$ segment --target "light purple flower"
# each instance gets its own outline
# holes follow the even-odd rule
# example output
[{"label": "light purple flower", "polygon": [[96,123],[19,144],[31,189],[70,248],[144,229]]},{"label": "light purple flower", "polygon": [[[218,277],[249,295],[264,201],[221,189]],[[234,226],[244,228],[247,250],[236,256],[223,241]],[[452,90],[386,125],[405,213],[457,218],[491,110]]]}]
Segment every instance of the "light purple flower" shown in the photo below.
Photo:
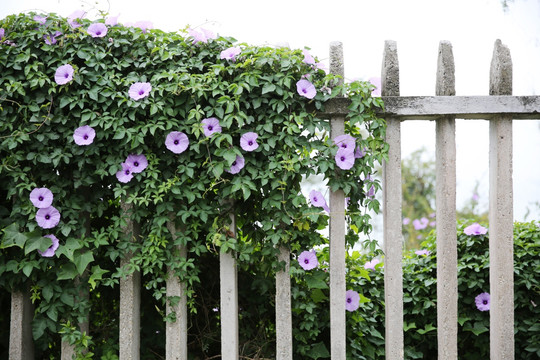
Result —
[{"label": "light purple flower", "polygon": [[44,235],[44,237],[50,238],[52,242],[52,244],[49,248],[42,252],[43,251],[38,250],[38,253],[43,257],[52,257],[55,255],[55,251],[58,249],[59,245],[59,240],[52,234],[48,234],[50,235]]},{"label": "light purple flower", "polygon": [[428,250],[424,249],[420,250],[416,250],[415,253],[417,255],[426,255],[426,256],[431,254],[432,253]]},{"label": "light purple flower", "polygon": [[188,32],[188,36],[192,37],[193,39],[193,44],[195,44],[199,42],[207,43],[209,39],[215,39],[216,35],[211,31],[206,29],[201,29],[201,31],[200,31],[193,29],[189,29]]},{"label": "light purple flower", "polygon": [[226,170],[228,173],[235,174],[239,172],[243,168],[245,164],[245,160],[244,157],[240,156],[237,155],[236,159],[233,162],[228,170]]},{"label": "light purple flower", "polygon": [[316,90],[314,85],[309,81],[305,79],[302,79],[297,82],[297,90],[298,94],[309,99],[313,99],[314,98],[316,94]]},{"label": "light purple flower", "polygon": [[174,153],[179,154],[183,152],[188,148],[189,144],[189,140],[186,134],[182,132],[174,131],[168,134],[165,141],[166,148]]},{"label": "light purple flower", "polygon": [[2,40],[4,38],[5,34],[5,30],[4,28],[0,28],[0,40]]},{"label": "light purple flower", "polygon": [[44,25],[46,23],[47,17],[42,16],[38,15],[35,15],[33,19],[33,20],[37,22],[41,25]]},{"label": "light purple flower", "polygon": [[136,23],[135,21],[134,27],[140,28],[144,34],[145,32],[146,34],[147,30],[153,29],[153,23],[149,21],[137,21]]},{"label": "light purple flower", "polygon": [[130,166],[126,163],[125,162],[121,164],[122,169],[117,172],[116,175],[117,178],[120,182],[125,183],[129,182],[133,177],[133,175]]},{"label": "light purple flower", "polygon": [[480,294],[475,297],[475,302],[478,310],[483,311],[489,311],[490,309],[490,294],[486,292]]},{"label": "light purple flower", "polygon": [[110,26],[114,26],[118,24],[118,17],[121,15],[119,14],[116,16],[110,16],[105,20],[105,24]]},{"label": "light purple flower", "polygon": [[347,311],[351,312],[357,310],[359,306],[359,302],[360,298],[359,293],[353,290],[347,290],[346,293],[346,304],[345,306]]},{"label": "light purple flower", "polygon": [[213,117],[211,118],[207,118],[202,120],[203,130],[205,136],[208,137],[212,136],[215,133],[221,133],[222,129],[217,118]]},{"label": "light purple flower", "polygon": [[475,192],[472,196],[472,201],[477,202],[478,202],[479,198],[479,195],[476,193]]},{"label": "light purple flower", "polygon": [[429,220],[425,217],[420,218],[422,219],[417,219],[413,220],[413,225],[416,231],[417,230],[421,230],[425,229],[428,225],[429,224]]},{"label": "light purple flower", "polygon": [[148,162],[145,155],[143,154],[130,154],[127,158],[125,162],[129,167],[131,171],[131,173],[139,173],[143,171],[148,166]]},{"label": "light purple flower", "polygon": [[304,49],[302,52],[304,56],[304,63],[308,64],[309,65],[313,65],[315,64],[315,60],[312,55],[309,54],[309,51]]},{"label": "light purple flower", "polygon": [[76,144],[82,146],[88,145],[92,143],[94,139],[96,134],[95,130],[91,127],[87,125],[85,125],[78,128],[74,131],[73,137]]},{"label": "light purple flower", "polygon": [[348,149],[350,151],[354,151],[356,144],[356,139],[352,136],[348,134],[344,134],[336,137],[333,140],[335,145],[336,145],[340,148],[344,149]]},{"label": "light purple flower", "polygon": [[39,209],[36,214],[36,221],[40,227],[46,229],[53,228],[57,226],[60,220],[60,215],[59,211],[55,208],[51,206]]},{"label": "light purple flower", "polygon": [[403,225],[408,225],[410,222],[410,218],[406,217],[404,218],[403,219]]},{"label": "light purple flower", "polygon": [[434,213],[429,214],[429,217],[432,218],[436,217],[436,212],[432,212]]},{"label": "light purple flower", "polygon": [[316,268],[318,265],[318,261],[317,256],[315,250],[310,250],[312,251],[303,251],[298,257],[298,261],[301,267],[305,270],[310,270]]},{"label": "light purple flower", "polygon": [[364,264],[364,269],[369,270],[375,270],[375,266],[379,263],[380,263],[380,260],[376,258],[369,261]]},{"label": "light purple flower", "polygon": [[152,88],[151,84],[147,82],[135,82],[135,83],[131,85],[128,93],[130,97],[134,100],[139,100],[148,96]]},{"label": "light purple flower", "polygon": [[236,56],[240,54],[241,52],[241,48],[239,47],[230,47],[230,48],[223,50],[220,54],[220,58],[223,59],[232,60],[230,61],[235,61]]},{"label": "light purple flower", "polygon": [[47,188],[35,188],[31,191],[30,195],[30,199],[33,205],[38,208],[46,208],[52,205],[53,197],[53,193]]},{"label": "light purple flower", "polygon": [[375,194],[375,189],[373,185],[371,185],[370,189],[366,192],[366,196],[371,199],[374,198]]},{"label": "light purple flower", "polygon": [[344,170],[347,170],[352,168],[354,164],[355,161],[354,152],[348,149],[340,148],[337,152],[335,156],[335,160],[338,167]]},{"label": "light purple flower", "polygon": [[59,85],[63,85],[69,82],[73,79],[73,75],[74,71],[73,67],[69,64],[66,64],[59,67],[58,67],[55,73],[55,82]]},{"label": "light purple flower", "polygon": [[77,10],[72,13],[72,14],[68,16],[68,22],[71,27],[75,29],[81,26],[82,25],[75,20],[79,19],[83,19],[86,15],[86,12],[82,10]]},{"label": "light purple flower", "polygon": [[102,23],[94,23],[89,26],[87,30],[88,34],[95,38],[100,37],[104,37],[107,33],[108,30],[106,25]]},{"label": "light purple flower", "polygon": [[467,235],[483,235],[487,233],[487,228],[486,228],[482,226],[477,223],[472,223],[474,224],[470,225],[464,229],[464,233]]},{"label": "light purple flower", "polygon": [[369,80],[369,82],[375,86],[375,89],[371,92],[372,97],[380,97],[381,95],[381,78],[379,77],[371,77]]},{"label": "light purple flower", "polygon": [[330,208],[329,208],[323,195],[319,191],[313,190],[312,190],[309,195],[311,204],[316,207],[321,207],[330,214]]},{"label": "light purple flower", "polygon": [[257,140],[258,136],[259,135],[254,132],[247,132],[241,136],[240,143],[241,148],[245,151],[251,152],[252,151],[256,150],[259,146],[256,140]]},{"label": "light purple flower", "polygon": [[363,151],[360,147],[357,147],[355,151],[354,156],[356,158],[363,158],[365,155],[367,151],[367,148],[364,147]]},{"label": "light purple flower", "polygon": [[433,221],[429,223],[429,226],[434,227],[436,226],[436,221]]},{"label": "light purple flower", "polygon": [[44,40],[46,44],[51,45],[56,43],[57,42],[56,37],[57,37],[63,34],[61,33],[63,32],[57,31],[53,34],[43,35]]}]

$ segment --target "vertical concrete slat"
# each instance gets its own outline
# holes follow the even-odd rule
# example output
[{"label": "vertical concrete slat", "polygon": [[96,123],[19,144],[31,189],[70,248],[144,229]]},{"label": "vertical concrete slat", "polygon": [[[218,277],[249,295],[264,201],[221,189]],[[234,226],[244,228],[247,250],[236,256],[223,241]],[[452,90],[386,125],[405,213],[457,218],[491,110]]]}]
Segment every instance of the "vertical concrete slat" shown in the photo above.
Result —
[{"label": "vertical concrete slat", "polygon": [[[346,360],[346,327],[345,306],[346,302],[345,261],[345,234],[346,230],[345,226],[345,210],[344,205],[345,199],[344,192],[340,189],[330,192],[329,200],[330,206],[330,277],[330,330],[331,358],[334,360]],[[343,48],[342,43],[333,41],[330,45],[330,72],[335,75],[339,75],[344,77]],[[331,125],[331,139],[344,134],[344,117],[340,116],[335,116],[330,119]],[[342,78],[339,83],[344,83]]]},{"label": "vertical concrete slat", "polygon": [[[223,360],[239,360],[239,332],[238,309],[238,286],[236,258],[232,252],[224,253],[220,251],[220,304],[221,326],[221,351]],[[237,236],[236,229],[236,221],[234,213],[230,213],[230,233],[235,237]]]},{"label": "vertical concrete slat", "polygon": [[33,318],[33,308],[28,289],[14,291],[11,295],[10,335],[9,342],[9,360],[19,360],[34,359],[34,350],[31,323]]},{"label": "vertical concrete slat", "polygon": [[[166,322],[166,360],[184,360],[188,358],[187,340],[188,321],[186,286],[176,275],[172,268],[169,268],[166,284],[166,294],[167,298],[172,297],[179,297],[178,302],[172,305],[168,300],[166,306],[166,316],[174,312],[176,315],[176,322]],[[167,228],[171,235],[174,242],[177,238],[178,229],[174,223],[174,219],[167,222]],[[187,247],[179,244],[177,247],[178,258],[186,260],[187,256]]]},{"label": "vertical concrete slat", "polygon": [[[132,274],[120,279],[120,308],[119,331],[119,360],[138,360],[140,357],[140,303],[141,279],[139,271],[134,271]],[[131,241],[137,241],[140,237],[140,230],[138,224],[131,218],[133,209],[133,205],[121,201],[121,206],[123,214],[126,220],[126,226],[123,230],[124,234],[129,237]],[[123,268],[128,265],[133,255],[132,253],[128,253],[121,260],[120,264]]]},{"label": "vertical concrete slat", "polygon": [[[383,218],[384,228],[383,232],[385,260],[384,282],[385,296],[385,347],[387,360],[404,359],[403,310],[403,281],[402,258],[403,245],[402,226],[402,196],[401,173],[401,125],[399,119],[387,118],[386,141],[389,145],[388,161],[383,162]],[[399,96],[400,92],[399,83],[399,66],[396,41],[385,41],[381,78],[382,96]]]},{"label": "vertical concrete slat", "polygon": [[278,261],[286,263],[284,269],[277,272],[276,277],[276,360],[292,360],[293,356],[292,350],[293,346],[292,339],[292,325],[291,302],[291,283],[289,271],[290,267],[290,252],[285,246],[279,246]]},{"label": "vertical concrete slat", "polygon": [[[457,240],[456,217],[456,154],[455,131],[455,118],[451,116],[445,116],[436,119],[436,213],[437,253],[437,317],[438,359],[443,360],[457,360],[458,287],[457,282]],[[455,68],[451,42],[441,40],[439,48],[436,83],[436,96],[455,96]]]},{"label": "vertical concrete slat", "polygon": [[[514,302],[513,237],[513,222],[512,137],[512,116],[498,116],[490,120],[489,131],[490,142],[489,149],[489,244],[490,266],[490,293],[491,297],[490,314],[490,356],[491,360],[514,359]],[[494,49],[490,73],[490,95],[512,95],[512,61],[508,47],[497,40]]]}]

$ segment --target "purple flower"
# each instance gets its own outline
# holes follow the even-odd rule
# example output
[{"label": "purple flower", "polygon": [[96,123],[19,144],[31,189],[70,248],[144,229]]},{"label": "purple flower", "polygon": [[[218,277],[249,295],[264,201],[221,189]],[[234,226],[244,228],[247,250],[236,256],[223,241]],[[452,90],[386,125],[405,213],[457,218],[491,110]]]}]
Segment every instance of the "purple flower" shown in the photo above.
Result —
[{"label": "purple flower", "polygon": [[102,23],[94,23],[89,26],[87,30],[88,34],[95,38],[98,37],[104,37],[107,33],[108,30],[106,25]]},{"label": "purple flower", "polygon": [[81,146],[88,145],[92,143],[94,139],[96,134],[94,129],[87,125],[85,125],[78,128],[74,131],[73,137],[76,144]]},{"label": "purple flower", "polygon": [[231,167],[227,170],[226,171],[232,174],[236,174],[237,173],[243,168],[245,164],[245,160],[244,157],[236,155],[238,156],[236,158],[231,165]]},{"label": "purple flower", "polygon": [[487,228],[486,228],[482,226],[477,223],[473,223],[475,224],[470,225],[464,229],[464,233],[467,235],[483,235],[487,233]]},{"label": "purple flower", "polygon": [[131,85],[128,93],[130,97],[134,100],[138,100],[147,97],[152,89],[152,87],[150,83],[146,82],[135,82],[135,83]]},{"label": "purple flower", "polygon": [[336,145],[341,149],[347,149],[351,151],[354,151],[356,144],[356,139],[352,136],[348,134],[344,134],[336,137],[333,140],[335,145]]},{"label": "purple flower", "polygon": [[314,98],[316,94],[316,90],[314,85],[309,81],[305,79],[302,79],[297,82],[297,90],[298,94],[305,97],[309,99],[313,99]]},{"label": "purple flower", "polygon": [[410,222],[410,218],[406,217],[404,218],[403,219],[403,225],[408,225]]},{"label": "purple flower", "polygon": [[75,29],[81,26],[81,25],[75,20],[84,18],[86,16],[86,12],[82,10],[77,10],[72,13],[72,14],[68,16],[68,22],[71,27]]},{"label": "purple flower", "polygon": [[229,60],[234,61],[236,56],[241,53],[241,51],[240,47],[230,47],[230,48],[223,50],[220,54],[220,58]]},{"label": "purple flower", "polygon": [[43,36],[45,43],[49,45],[55,44],[57,42],[56,37],[62,35],[62,32],[58,31],[57,30],[54,34],[44,35]]},{"label": "purple flower", "polygon": [[251,152],[257,149],[259,145],[256,141],[258,137],[258,135],[254,132],[247,132],[241,136],[240,143],[241,148],[245,151]]},{"label": "purple flower", "polygon": [[370,198],[370,199],[374,198],[375,194],[375,189],[373,185],[372,184],[370,188],[366,193],[366,197]]},{"label": "purple flower", "polygon": [[298,261],[301,267],[305,270],[310,270],[316,268],[318,265],[318,261],[315,250],[310,250],[312,251],[303,251],[298,257]]},{"label": "purple flower", "polygon": [[44,25],[46,23],[47,17],[42,16],[38,15],[35,15],[33,19],[33,20],[37,22],[41,25]]},{"label": "purple flower", "polygon": [[429,224],[429,220],[425,217],[422,217],[420,220],[418,219],[413,220],[413,225],[416,231],[417,230],[421,230],[425,229],[428,225]]},{"label": "purple flower", "polygon": [[44,235],[44,237],[50,238],[52,242],[52,244],[49,248],[42,252],[43,251],[38,250],[38,253],[43,257],[52,257],[55,255],[55,251],[58,249],[59,245],[59,240],[54,235],[50,234],[48,235]]},{"label": "purple flower", "polygon": [[327,204],[324,197],[319,191],[313,190],[312,190],[309,195],[311,204],[316,207],[321,207],[330,214],[330,209]]},{"label": "purple flower", "polygon": [[55,73],[55,81],[58,85],[62,85],[67,83],[71,81],[73,77],[74,70],[72,66],[68,64],[66,64],[57,68],[56,72]]},{"label": "purple flower", "polygon": [[475,297],[475,302],[478,309],[478,310],[483,311],[489,311],[490,309],[490,294],[486,292],[480,294]]},{"label": "purple flower", "polygon": [[2,40],[4,38],[5,34],[5,30],[4,28],[0,28],[0,40]]},{"label": "purple flower", "polygon": [[119,14],[116,16],[109,16],[105,21],[105,25],[114,26],[118,24],[118,17],[121,15]]},{"label": "purple flower", "polygon": [[346,293],[346,310],[351,312],[357,310],[359,306],[359,302],[360,298],[359,294],[356,291],[352,290],[347,290]]},{"label": "purple flower", "polygon": [[150,29],[153,29],[153,23],[149,21],[137,21],[136,23],[135,21],[134,27],[140,28],[144,34],[145,33]]},{"label": "purple flower", "polygon": [[117,172],[116,175],[117,178],[120,182],[125,183],[129,182],[133,177],[133,175],[130,166],[124,162],[124,163],[121,164],[122,169]]},{"label": "purple flower", "polygon": [[144,154],[130,154],[127,158],[125,162],[128,166],[130,169],[131,173],[139,173],[143,171],[148,165],[148,162]]},{"label": "purple flower", "polygon": [[367,149],[365,146],[363,150],[358,147],[357,147],[355,151],[354,156],[356,158],[363,158],[365,156]]},{"label": "purple flower", "polygon": [[59,211],[55,208],[51,206],[39,209],[36,214],[36,220],[39,226],[45,229],[53,228],[58,225],[60,219],[60,215]]},{"label": "purple flower", "polygon": [[188,32],[188,36],[192,37],[193,39],[193,44],[195,44],[199,42],[207,43],[209,39],[214,39],[217,37],[216,36],[212,31],[204,29],[201,29],[201,31],[198,31],[193,29],[189,29]]},{"label": "purple flower", "polygon": [[381,95],[381,78],[379,77],[371,77],[368,81],[375,86],[375,89],[373,89],[371,94],[373,98],[374,97],[380,97]]},{"label": "purple flower", "polygon": [[53,193],[47,188],[35,188],[31,191],[30,195],[30,199],[33,205],[38,208],[46,208],[50,206],[51,206],[53,199]]},{"label": "purple flower", "polygon": [[335,160],[338,167],[344,170],[346,170],[351,169],[354,164],[355,161],[354,152],[348,149],[340,148],[337,152],[335,156]]},{"label": "purple flower", "polygon": [[366,262],[364,265],[364,269],[369,270],[375,270],[375,266],[379,263],[380,263],[380,260],[375,258],[370,261]]},{"label": "purple flower", "polygon": [[205,136],[208,137],[212,136],[215,133],[221,133],[222,129],[217,118],[213,117],[211,118],[207,118],[202,120],[203,130]]},{"label": "purple flower", "polygon": [[189,140],[186,134],[182,132],[174,131],[168,134],[165,141],[166,148],[174,153],[179,154],[183,152],[188,148],[189,144]]},{"label": "purple flower", "polygon": [[308,64],[309,65],[315,65],[315,59],[309,54],[308,50],[304,50],[306,49],[302,50],[304,57],[304,63]]},{"label": "purple flower", "polygon": [[416,254],[421,256],[422,255],[426,255],[426,256],[431,254],[432,253],[428,250],[424,249],[420,250],[416,250],[415,253]]},{"label": "purple flower", "polygon": [[472,201],[474,202],[478,202],[479,198],[479,195],[476,193],[475,192],[472,196]]}]

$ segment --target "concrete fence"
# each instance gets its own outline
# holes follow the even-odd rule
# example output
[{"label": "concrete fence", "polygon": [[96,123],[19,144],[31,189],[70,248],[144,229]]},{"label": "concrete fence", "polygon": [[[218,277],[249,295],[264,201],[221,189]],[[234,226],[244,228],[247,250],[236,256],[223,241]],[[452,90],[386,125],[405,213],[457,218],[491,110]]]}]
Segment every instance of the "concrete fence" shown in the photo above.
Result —
[{"label": "concrete fence", "polygon": [[[435,96],[400,97],[398,53],[396,43],[390,40],[385,43],[382,70],[382,95],[386,112],[379,114],[387,119],[387,140],[390,146],[388,161],[383,164],[383,204],[385,268],[386,360],[404,359],[402,251],[403,247],[402,225],[401,148],[401,122],[410,119],[427,119],[436,121],[437,307],[437,322],[439,359],[457,359],[458,290],[457,284],[456,186],[455,118],[489,120],[489,158],[490,288],[491,298],[490,321],[490,359],[514,359],[513,222],[512,162],[512,122],[516,119],[540,119],[540,96],[512,96],[512,64],[509,49],[497,39],[491,64],[489,96],[455,96],[454,62],[451,43],[440,41]],[[340,190],[330,193],[330,276],[331,360],[346,360],[345,281],[345,222],[344,193]],[[220,254],[220,295],[222,360],[235,360],[239,358],[238,290],[235,254]],[[120,281],[120,360],[139,360],[140,338],[140,274],[136,272]],[[276,277],[276,359],[289,360],[293,358],[293,345],[289,264],[291,256],[288,249],[281,247],[279,257],[287,265]],[[34,359],[31,327],[32,313],[29,291],[12,293],[9,360]],[[176,296],[181,300],[174,306],[167,306],[167,313],[176,312],[177,321],[166,325],[166,359],[187,360],[187,302],[184,285],[172,276],[167,282],[167,296]],[[333,138],[344,133],[344,123],[347,112],[348,99],[336,99],[327,104],[326,113],[331,122],[331,134]],[[332,43],[330,47],[330,72],[340,75],[344,74],[342,43]],[[128,222],[124,231],[135,236],[138,230],[136,224]],[[72,353],[67,346],[63,346],[62,359],[69,359]],[[174,237],[178,230],[171,221],[166,226]],[[186,257],[186,248],[178,247],[178,256]],[[231,229],[235,229],[235,216],[231,214]],[[129,215],[129,205],[122,210]]]}]

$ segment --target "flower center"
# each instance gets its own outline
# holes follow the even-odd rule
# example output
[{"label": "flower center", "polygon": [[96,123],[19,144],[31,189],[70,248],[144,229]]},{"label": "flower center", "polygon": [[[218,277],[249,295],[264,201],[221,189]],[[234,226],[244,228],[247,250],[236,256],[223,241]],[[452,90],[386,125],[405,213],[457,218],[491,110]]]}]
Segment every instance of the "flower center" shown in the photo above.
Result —
[{"label": "flower center", "polygon": [[483,300],[483,304],[486,305],[488,304],[487,300]]},{"label": "flower center", "polygon": [[237,162],[235,161],[233,161],[232,166],[236,166]]},{"label": "flower center", "polygon": [[351,298],[347,298],[347,303],[351,303],[352,299]]},{"label": "flower center", "polygon": [[50,215],[48,213],[45,217],[46,220],[49,220],[50,219]]},{"label": "flower center", "polygon": [[67,73],[65,73],[64,77],[67,78],[69,77],[69,74]]},{"label": "flower center", "polygon": [[209,131],[212,131],[213,130],[213,126],[211,125],[209,125],[208,128]]},{"label": "flower center", "polygon": [[134,166],[137,167],[139,166],[139,164],[136,160],[136,162],[134,162]]},{"label": "flower center", "polygon": [[96,34],[97,35],[101,35],[101,31],[97,31]]},{"label": "flower center", "polygon": [[83,136],[84,141],[85,140],[87,140],[89,136],[86,134]]},{"label": "flower center", "polygon": [[39,196],[38,200],[41,201],[45,200],[44,199],[43,196]]},{"label": "flower center", "polygon": [[144,94],[144,90],[140,90],[139,93],[139,95],[143,95]]},{"label": "flower center", "polygon": [[177,141],[176,139],[174,142],[175,145],[178,145],[179,143],[178,139]]},{"label": "flower center", "polygon": [[341,156],[340,159],[341,161],[345,161],[346,158],[343,156]]},{"label": "flower center", "polygon": [[304,262],[305,264],[309,264],[309,260],[307,259],[305,259]]},{"label": "flower center", "polygon": [[250,146],[254,145],[253,144],[253,141],[249,141],[248,144]]},{"label": "flower center", "polygon": [[125,175],[129,175],[130,174],[130,170],[128,169],[126,170],[125,171]]},{"label": "flower center", "polygon": [[302,91],[305,95],[307,93],[307,89],[302,89]]}]

